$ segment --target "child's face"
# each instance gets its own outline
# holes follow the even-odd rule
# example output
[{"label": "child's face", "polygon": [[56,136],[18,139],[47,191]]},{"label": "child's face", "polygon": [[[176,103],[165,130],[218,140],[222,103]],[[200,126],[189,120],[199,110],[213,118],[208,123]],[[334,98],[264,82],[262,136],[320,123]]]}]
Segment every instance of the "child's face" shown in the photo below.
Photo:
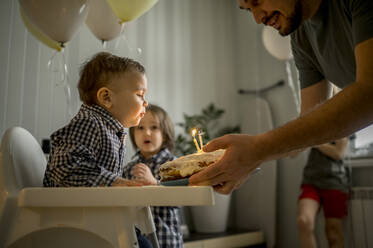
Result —
[{"label": "child's face", "polygon": [[159,118],[151,112],[147,112],[140,122],[136,128],[135,126],[134,134],[135,142],[141,153],[147,158],[159,152],[162,147],[163,141],[163,136],[160,124]]},{"label": "child's face", "polygon": [[114,78],[108,87],[110,90],[110,104],[106,106],[108,111],[118,120],[121,122],[124,127],[129,127],[138,125],[141,119],[145,114],[145,107],[147,106],[147,102],[145,99],[145,95],[147,88],[147,81],[146,76],[140,73],[136,72],[128,72],[123,75]]}]

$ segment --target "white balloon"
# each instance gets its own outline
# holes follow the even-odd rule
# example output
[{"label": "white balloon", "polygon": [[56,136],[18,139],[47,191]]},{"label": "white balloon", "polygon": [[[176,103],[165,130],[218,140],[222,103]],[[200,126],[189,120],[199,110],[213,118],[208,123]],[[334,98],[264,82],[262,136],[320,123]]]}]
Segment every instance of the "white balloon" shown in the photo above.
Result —
[{"label": "white balloon", "polygon": [[88,7],[87,0],[19,0],[19,2],[25,15],[32,24],[36,27],[44,34],[53,40],[59,43],[67,43],[82,25],[85,20],[88,13]]},{"label": "white balloon", "polygon": [[87,25],[91,31],[99,40],[104,41],[109,41],[115,38],[120,34],[121,30],[121,24],[118,22],[120,21],[115,15],[111,8],[105,0],[90,0],[89,4],[89,8],[88,15],[86,21]]},{"label": "white balloon", "polygon": [[290,36],[286,36],[284,37],[279,34],[277,30],[273,28],[268,26],[264,26],[262,37],[264,46],[271,55],[280,60],[288,60],[292,59],[292,56],[290,40]]}]

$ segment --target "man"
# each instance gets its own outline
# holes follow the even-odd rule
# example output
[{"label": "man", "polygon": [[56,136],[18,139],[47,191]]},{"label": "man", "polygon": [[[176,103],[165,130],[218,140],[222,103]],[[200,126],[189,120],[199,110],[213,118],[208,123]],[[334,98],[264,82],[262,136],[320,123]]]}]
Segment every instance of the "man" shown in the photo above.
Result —
[{"label": "man", "polygon": [[[300,75],[302,106],[301,116],[280,127],[265,133],[254,136],[239,134],[226,135],[212,141],[204,147],[204,151],[211,151],[222,148],[227,149],[222,159],[214,165],[191,177],[190,182],[194,185],[213,185],[217,192],[228,194],[243,183],[251,172],[263,162],[287,156],[291,152],[343,138],[373,123],[373,0],[238,0],[240,8],[250,11],[258,24],[269,25],[278,30],[281,35],[287,35],[291,34],[293,54]],[[333,85],[329,81],[344,90],[328,100]]]}]

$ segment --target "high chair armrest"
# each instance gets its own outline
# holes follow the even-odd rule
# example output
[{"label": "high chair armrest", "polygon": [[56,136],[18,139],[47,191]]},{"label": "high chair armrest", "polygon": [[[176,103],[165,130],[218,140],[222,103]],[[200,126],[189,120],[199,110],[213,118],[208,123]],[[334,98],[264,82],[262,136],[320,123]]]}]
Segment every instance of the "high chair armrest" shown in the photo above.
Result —
[{"label": "high chair armrest", "polygon": [[144,186],[142,187],[92,187],[46,188],[25,188],[20,191],[18,198],[18,205],[21,207],[116,207],[139,206],[194,206],[213,205],[215,204],[213,191],[212,187],[204,186],[177,186],[173,187],[155,186]]}]

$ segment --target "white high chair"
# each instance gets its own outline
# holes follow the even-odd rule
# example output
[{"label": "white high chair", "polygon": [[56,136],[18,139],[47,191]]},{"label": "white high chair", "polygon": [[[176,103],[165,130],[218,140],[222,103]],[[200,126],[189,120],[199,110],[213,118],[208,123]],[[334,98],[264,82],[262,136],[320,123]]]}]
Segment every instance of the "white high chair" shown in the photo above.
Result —
[{"label": "white high chair", "polygon": [[[19,127],[9,128],[4,135],[1,143],[0,158],[0,247],[18,248],[68,247],[111,248],[138,247],[136,235],[134,229],[135,225],[146,235],[154,234],[155,230],[153,220],[149,206],[181,206],[210,205],[214,204],[213,192],[211,187],[171,187],[157,186],[137,187],[43,188],[42,183],[46,162],[44,155],[38,143],[30,133],[24,129]],[[159,246],[154,239],[153,247]]]}]

